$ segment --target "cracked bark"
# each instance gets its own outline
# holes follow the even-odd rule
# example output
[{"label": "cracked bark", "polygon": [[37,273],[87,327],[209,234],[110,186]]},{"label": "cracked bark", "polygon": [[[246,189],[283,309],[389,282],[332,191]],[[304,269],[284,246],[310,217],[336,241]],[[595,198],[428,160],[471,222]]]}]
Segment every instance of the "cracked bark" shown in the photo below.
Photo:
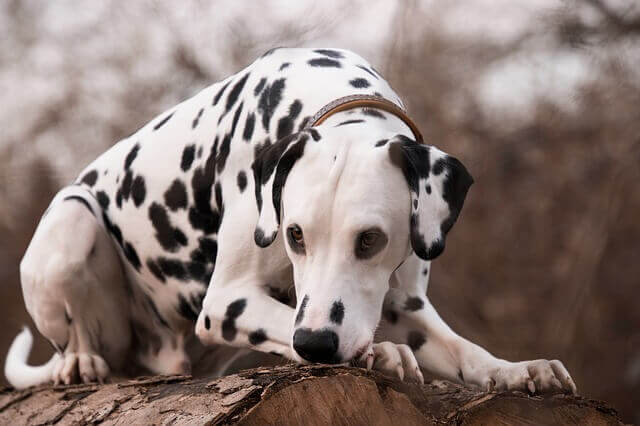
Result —
[{"label": "cracked bark", "polygon": [[616,411],[605,403],[566,395],[535,397],[513,392],[485,393],[447,382],[435,382],[424,385],[400,382],[374,372],[367,372],[363,369],[317,365],[307,366],[288,365],[247,370],[217,379],[195,378],[188,376],[149,377],[118,383],[99,385],[45,386],[22,391],[3,390],[0,394],[0,424],[221,424],[238,423],[246,425],[287,424],[321,425],[328,424],[401,424],[405,425],[430,424],[621,424]]}]

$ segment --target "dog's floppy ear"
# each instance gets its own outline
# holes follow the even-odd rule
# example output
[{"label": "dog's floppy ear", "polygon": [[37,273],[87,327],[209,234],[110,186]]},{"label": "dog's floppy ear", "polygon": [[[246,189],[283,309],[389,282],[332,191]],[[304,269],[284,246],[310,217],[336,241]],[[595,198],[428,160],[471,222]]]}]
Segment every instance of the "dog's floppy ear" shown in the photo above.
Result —
[{"label": "dog's floppy ear", "polygon": [[267,247],[275,240],[280,226],[281,194],[288,175],[297,160],[303,155],[309,132],[298,132],[285,137],[279,140],[274,144],[265,148],[259,153],[252,166],[255,184],[255,193],[259,216],[254,235],[254,240],[259,247]]},{"label": "dog's floppy ear", "polygon": [[420,144],[402,135],[397,135],[389,145],[389,153],[392,164],[401,169],[409,187],[411,199],[410,238],[414,252],[422,259],[429,260],[436,258],[444,249],[446,235],[455,222],[462,208],[468,190],[473,183],[473,179],[461,162],[432,146]]}]

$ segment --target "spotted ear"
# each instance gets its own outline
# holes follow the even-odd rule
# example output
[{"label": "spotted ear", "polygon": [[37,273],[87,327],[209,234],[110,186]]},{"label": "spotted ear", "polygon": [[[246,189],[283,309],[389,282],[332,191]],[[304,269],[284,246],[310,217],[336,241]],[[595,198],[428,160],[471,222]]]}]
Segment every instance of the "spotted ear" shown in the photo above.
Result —
[{"label": "spotted ear", "polygon": [[409,187],[411,199],[410,238],[414,252],[422,259],[429,260],[436,258],[444,249],[446,236],[460,214],[468,190],[473,183],[473,179],[461,162],[432,146],[420,144],[402,135],[397,135],[389,145],[389,153],[392,164],[401,169]]},{"label": "spotted ear", "polygon": [[265,148],[259,153],[252,166],[254,176],[256,201],[259,215],[254,234],[255,243],[261,247],[267,247],[275,240],[280,226],[281,200],[282,190],[290,171],[298,159],[303,155],[305,146],[309,136],[307,132],[300,132],[285,137],[279,140],[274,144]]}]

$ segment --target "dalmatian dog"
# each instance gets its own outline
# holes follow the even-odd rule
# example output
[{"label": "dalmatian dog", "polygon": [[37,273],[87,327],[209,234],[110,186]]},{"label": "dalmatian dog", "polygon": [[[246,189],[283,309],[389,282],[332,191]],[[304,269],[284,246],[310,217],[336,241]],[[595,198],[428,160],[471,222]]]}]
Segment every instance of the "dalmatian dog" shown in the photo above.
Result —
[{"label": "dalmatian dog", "polygon": [[[159,115],[131,136],[115,144],[80,173],[79,178],[57,194],[41,220],[19,267],[25,304],[38,329],[57,350],[51,361],[39,367],[26,365],[32,338],[27,328],[17,336],[6,359],[5,374],[13,387],[22,388],[44,382],[102,381],[134,364],[156,374],[188,373],[192,364],[186,342],[196,336],[203,345],[223,344],[277,354],[295,362],[352,363],[423,383],[422,369],[449,380],[490,389],[537,392],[576,391],[575,384],[560,360],[508,362],[452,332],[425,296],[432,262],[444,249],[446,236],[458,217],[473,179],[459,160],[423,142],[397,94],[369,63],[353,52],[337,49],[279,48],[270,51],[243,70]],[[296,293],[290,306],[279,296]],[[357,99],[349,107],[337,99]]]}]

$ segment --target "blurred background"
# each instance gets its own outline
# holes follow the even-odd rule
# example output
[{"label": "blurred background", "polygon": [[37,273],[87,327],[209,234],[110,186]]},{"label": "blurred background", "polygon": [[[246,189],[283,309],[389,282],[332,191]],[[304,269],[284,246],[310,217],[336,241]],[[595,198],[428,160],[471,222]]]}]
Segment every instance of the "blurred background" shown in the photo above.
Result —
[{"label": "blurred background", "polygon": [[[19,261],[47,204],[59,188],[70,182],[87,163],[118,140],[134,132],[156,114],[247,65],[275,45],[351,48],[369,60],[401,95],[427,140],[464,161],[476,180],[442,257],[434,264],[429,296],[445,320],[459,333],[505,359],[559,358],[567,365],[583,395],[608,401],[620,410],[626,422],[640,422],[640,277],[640,2],[620,0],[541,0],[518,2],[508,0],[418,1],[355,0],[234,2],[230,1],[142,1],[137,2],[4,0],[0,4],[0,310],[3,320],[0,341],[1,357],[22,324],[30,322],[23,305],[18,276]],[[40,337],[32,362],[47,360],[52,350]]]}]

